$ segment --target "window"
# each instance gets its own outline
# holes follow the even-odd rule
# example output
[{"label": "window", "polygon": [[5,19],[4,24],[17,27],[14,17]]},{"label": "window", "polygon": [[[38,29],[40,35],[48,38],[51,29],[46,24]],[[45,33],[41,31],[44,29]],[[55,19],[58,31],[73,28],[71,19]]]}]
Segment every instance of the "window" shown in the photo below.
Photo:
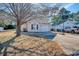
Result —
[{"label": "window", "polygon": [[72,27],[65,27],[65,29],[70,29]]},{"label": "window", "polygon": [[38,29],[38,24],[37,26],[37,31]]},{"label": "window", "polygon": [[38,30],[38,25],[36,24],[31,24],[31,30]]},{"label": "window", "polygon": [[31,24],[31,28],[33,31],[33,24]]},{"label": "window", "polygon": [[73,28],[77,28],[77,26],[73,26]]}]

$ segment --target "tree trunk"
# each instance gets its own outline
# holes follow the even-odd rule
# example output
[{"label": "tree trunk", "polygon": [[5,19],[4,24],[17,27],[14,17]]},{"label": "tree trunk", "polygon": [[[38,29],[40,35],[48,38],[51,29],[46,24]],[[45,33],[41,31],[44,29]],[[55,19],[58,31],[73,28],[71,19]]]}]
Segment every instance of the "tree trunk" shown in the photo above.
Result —
[{"label": "tree trunk", "polygon": [[20,21],[17,21],[16,32],[16,36],[20,36],[21,34],[21,30]]},{"label": "tree trunk", "polygon": [[16,29],[16,36],[20,36],[21,35],[21,31],[20,26],[17,26]]}]

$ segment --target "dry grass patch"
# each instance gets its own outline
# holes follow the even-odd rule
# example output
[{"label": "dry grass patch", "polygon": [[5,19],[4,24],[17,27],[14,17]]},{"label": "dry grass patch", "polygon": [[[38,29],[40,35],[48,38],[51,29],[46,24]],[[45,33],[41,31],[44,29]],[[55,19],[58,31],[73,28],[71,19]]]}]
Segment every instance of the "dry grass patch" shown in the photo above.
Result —
[{"label": "dry grass patch", "polygon": [[0,43],[4,42],[10,39],[15,36],[15,31],[11,30],[6,30],[8,31],[0,32]]},{"label": "dry grass patch", "polygon": [[[61,56],[59,55],[65,55],[65,54],[62,49],[58,42],[48,40],[43,38],[39,38],[31,36],[22,35],[16,38],[14,43],[9,45],[11,46],[9,48],[8,46],[6,53],[7,51],[7,55],[16,55],[23,56],[21,55],[25,56],[23,55],[27,56],[25,55],[32,56],[36,56],[37,55],[39,56],[42,55],[40,56],[44,55],[42,56],[48,55],[46,56],[51,55],[53,56],[54,54],[56,56],[57,55]],[[15,36],[14,31],[9,31],[1,33],[0,34],[0,38],[5,37],[3,40],[3,42],[5,38],[7,41],[7,37],[8,39],[10,36],[10,38],[14,36]],[[1,38],[0,40],[2,41]],[[1,35],[2,33],[2,37]],[[6,36],[6,34],[7,34],[7,35]]]}]

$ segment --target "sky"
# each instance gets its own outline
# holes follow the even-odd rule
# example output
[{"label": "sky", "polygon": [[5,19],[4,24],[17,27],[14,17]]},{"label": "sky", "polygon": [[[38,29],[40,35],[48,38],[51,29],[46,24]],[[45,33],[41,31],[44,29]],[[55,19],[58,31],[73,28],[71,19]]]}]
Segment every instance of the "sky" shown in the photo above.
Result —
[{"label": "sky", "polygon": [[61,8],[60,6],[61,9],[63,7],[72,12],[78,12],[79,10],[79,3],[65,3],[61,4]]},{"label": "sky", "polygon": [[52,7],[57,6],[61,8],[63,8],[63,7],[72,12],[78,12],[79,10],[79,3],[53,3],[55,4],[50,3],[49,6]]},{"label": "sky", "polygon": [[[55,7],[56,6],[60,8],[64,8],[63,7],[72,12],[78,12],[79,10],[79,3],[47,3],[44,5],[48,5],[50,7]],[[40,7],[40,4],[38,3],[34,4],[38,6],[36,7]],[[44,4],[44,3],[43,2],[43,4]]]},{"label": "sky", "polygon": [[67,9],[73,12],[75,12],[79,11],[79,3],[74,3],[76,4],[70,4],[72,5],[67,8]]}]

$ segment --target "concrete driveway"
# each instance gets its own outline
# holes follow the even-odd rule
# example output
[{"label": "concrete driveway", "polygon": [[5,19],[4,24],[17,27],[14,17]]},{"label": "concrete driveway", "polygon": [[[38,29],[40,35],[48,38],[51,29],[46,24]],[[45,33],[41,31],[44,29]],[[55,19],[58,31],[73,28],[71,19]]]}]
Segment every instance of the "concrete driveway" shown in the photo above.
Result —
[{"label": "concrete driveway", "polygon": [[75,34],[65,33],[65,35],[60,35],[62,34],[57,33],[57,37],[56,35],[55,40],[56,40],[60,43],[63,48],[66,54],[67,53],[69,55],[78,55],[79,57],[79,34]]},{"label": "concrete driveway", "polygon": [[22,34],[31,36],[43,38],[52,40],[56,35],[56,33],[48,32],[22,32]]}]

